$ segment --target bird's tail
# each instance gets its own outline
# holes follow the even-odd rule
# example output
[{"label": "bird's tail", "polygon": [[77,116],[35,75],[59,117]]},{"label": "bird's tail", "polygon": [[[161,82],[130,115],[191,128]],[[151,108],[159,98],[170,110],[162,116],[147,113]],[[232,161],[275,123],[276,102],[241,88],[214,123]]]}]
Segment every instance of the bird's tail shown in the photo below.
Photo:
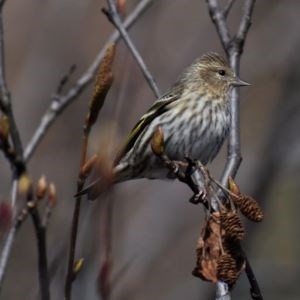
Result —
[{"label": "bird's tail", "polygon": [[121,182],[127,180],[126,171],[127,169],[125,165],[117,165],[112,171],[111,173],[107,174],[98,175],[96,179],[92,180],[89,184],[76,194],[75,195],[74,197],[80,197],[86,195],[89,200],[93,200],[97,199],[100,195],[107,191],[111,186],[119,182]]},{"label": "bird's tail", "polygon": [[99,186],[101,185],[101,178],[98,178],[89,184],[75,195],[76,198],[86,195],[89,200],[94,200],[98,198],[103,191],[103,188],[100,190]]}]

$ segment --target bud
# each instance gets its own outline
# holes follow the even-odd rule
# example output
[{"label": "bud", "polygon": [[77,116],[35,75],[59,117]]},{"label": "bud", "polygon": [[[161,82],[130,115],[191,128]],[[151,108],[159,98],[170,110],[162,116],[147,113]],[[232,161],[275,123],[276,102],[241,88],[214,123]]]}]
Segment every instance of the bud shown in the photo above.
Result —
[{"label": "bud", "polygon": [[81,170],[81,176],[85,178],[88,177],[88,176],[94,167],[97,161],[98,157],[98,155],[96,154],[94,155],[86,161],[86,162],[83,166]]},{"label": "bud", "polygon": [[13,213],[12,212],[12,208],[10,203],[6,201],[4,201],[0,203],[0,232],[5,232],[10,226],[12,222],[12,217]]},{"label": "bud", "polygon": [[229,190],[236,195],[240,195],[240,193],[241,195],[240,190],[238,186],[235,182],[233,178],[230,176],[229,175],[228,182]]},{"label": "bud", "polygon": [[81,259],[76,260],[74,264],[73,270],[73,274],[76,276],[82,269],[84,264],[84,258],[79,258]]},{"label": "bud", "polygon": [[54,184],[55,183],[50,183],[48,189],[48,202],[52,207],[56,204],[57,200],[56,193],[56,188]]},{"label": "bud", "polygon": [[161,127],[158,127],[155,131],[152,137],[151,141],[151,145],[152,151],[153,151],[155,155],[159,156],[163,154],[164,152],[164,146],[165,148],[164,141],[164,136],[163,131]]},{"label": "bud", "polygon": [[1,114],[0,121],[0,138],[7,141],[9,134],[10,129],[9,126],[9,121],[7,116],[3,114],[2,116]]},{"label": "bud", "polygon": [[29,191],[31,187],[31,180],[27,173],[23,173],[20,178],[18,184],[18,189],[20,194],[27,194]]},{"label": "bud", "polygon": [[117,0],[116,7],[117,5],[117,10],[122,17],[124,17],[126,14],[126,0]]},{"label": "bud", "polygon": [[28,201],[27,203],[27,207],[29,210],[35,207],[36,206],[36,202],[34,201]]},{"label": "bud", "polygon": [[110,257],[106,257],[102,263],[98,277],[98,284],[99,292],[103,299],[108,299],[111,292],[111,277],[112,261]]},{"label": "bud", "polygon": [[48,184],[47,183],[46,178],[43,174],[43,176],[41,176],[38,182],[36,192],[36,198],[39,200],[43,199],[45,196],[47,189]]}]

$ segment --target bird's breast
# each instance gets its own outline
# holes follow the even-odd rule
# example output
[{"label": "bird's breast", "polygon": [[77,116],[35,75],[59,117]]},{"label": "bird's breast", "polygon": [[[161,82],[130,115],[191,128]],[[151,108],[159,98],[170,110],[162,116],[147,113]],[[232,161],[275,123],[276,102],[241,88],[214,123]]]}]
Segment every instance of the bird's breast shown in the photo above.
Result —
[{"label": "bird's breast", "polygon": [[166,147],[167,154],[173,159],[182,160],[185,156],[189,156],[193,158],[197,158],[205,164],[214,158],[219,150],[224,140],[227,135],[230,124],[230,114],[225,104],[219,101],[210,100],[206,100],[202,98],[195,99],[189,103],[183,104],[177,108],[178,112],[173,122],[162,126],[165,133]]}]

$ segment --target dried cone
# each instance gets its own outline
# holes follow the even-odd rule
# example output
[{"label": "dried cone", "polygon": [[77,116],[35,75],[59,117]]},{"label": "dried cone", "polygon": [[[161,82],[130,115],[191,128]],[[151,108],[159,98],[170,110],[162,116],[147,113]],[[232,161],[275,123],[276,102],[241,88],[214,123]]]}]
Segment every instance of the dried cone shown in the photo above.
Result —
[{"label": "dried cone", "polygon": [[164,150],[164,136],[163,131],[161,127],[158,127],[155,131],[152,137],[151,141],[151,145],[152,151],[153,151],[155,155],[159,156],[163,154]]},{"label": "dried cone", "polygon": [[47,189],[48,185],[46,179],[45,175],[41,176],[38,182],[36,192],[36,198],[39,200],[43,199],[45,196]]},{"label": "dried cone", "polygon": [[224,253],[226,254],[221,255],[217,261],[217,276],[218,280],[220,280],[226,283],[231,287],[234,285],[238,278],[240,273],[235,260],[230,254]]},{"label": "dried cone", "polygon": [[233,196],[232,199],[236,205],[240,210],[242,214],[250,220],[256,222],[261,222],[263,219],[263,213],[257,201],[253,198],[247,195],[242,194],[241,196],[237,197]]},{"label": "dried cone", "polygon": [[222,212],[220,215],[221,226],[222,228],[225,232],[225,237],[235,240],[241,240],[243,239],[245,234],[243,226],[239,217],[235,212],[230,211],[228,212]]},{"label": "dried cone", "polygon": [[232,200],[242,213],[242,214],[250,220],[255,222],[259,222],[263,220],[263,213],[257,201],[253,198],[247,195],[243,194],[242,195],[238,186],[235,182],[232,177],[229,177],[228,182],[229,188],[232,193],[230,196]]}]

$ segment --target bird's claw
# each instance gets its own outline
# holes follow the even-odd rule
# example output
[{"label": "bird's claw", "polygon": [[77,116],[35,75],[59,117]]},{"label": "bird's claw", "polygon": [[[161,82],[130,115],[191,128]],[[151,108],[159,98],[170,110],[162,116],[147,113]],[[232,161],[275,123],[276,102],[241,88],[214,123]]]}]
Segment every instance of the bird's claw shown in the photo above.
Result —
[{"label": "bird's claw", "polygon": [[194,194],[190,199],[189,202],[193,204],[197,204],[202,203],[204,202],[207,196],[207,195],[206,191],[202,190],[199,190],[199,192]]}]

